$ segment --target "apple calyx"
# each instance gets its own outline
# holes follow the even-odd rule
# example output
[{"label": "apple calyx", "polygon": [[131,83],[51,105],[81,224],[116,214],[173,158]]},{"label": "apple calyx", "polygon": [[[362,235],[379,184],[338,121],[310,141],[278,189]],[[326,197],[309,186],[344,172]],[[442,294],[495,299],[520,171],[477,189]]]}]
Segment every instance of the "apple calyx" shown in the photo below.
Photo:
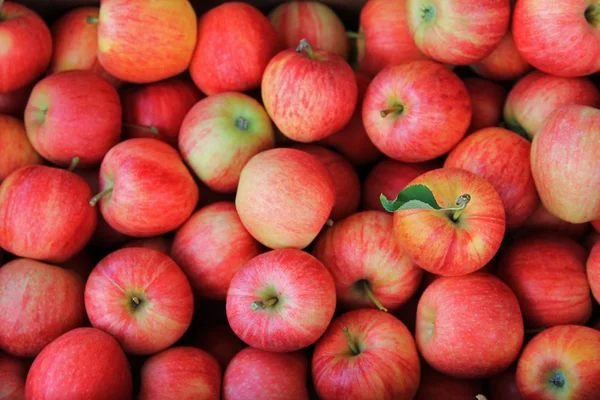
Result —
[{"label": "apple calyx", "polygon": [[396,113],[401,114],[404,110],[404,109],[403,105],[399,104],[401,105],[394,105],[394,106],[384,110],[381,110],[380,113],[381,117],[384,118],[388,116],[389,114]]},{"label": "apple calyx", "polygon": [[347,31],[346,33],[346,37],[352,39],[357,39],[364,40],[365,38],[364,34],[350,31]]},{"label": "apple calyx", "polygon": [[316,59],[313,49],[309,42],[305,39],[301,39],[299,44],[296,49],[296,52],[300,53],[305,50],[307,54],[310,59]]},{"label": "apple calyx", "polygon": [[429,4],[430,5],[425,5],[421,7],[421,20],[425,22],[430,22],[434,20],[437,14],[436,9],[433,5]]},{"label": "apple calyx", "polygon": [[91,206],[95,206],[100,200],[102,198],[107,195],[113,191],[113,186],[109,187],[100,192],[90,199],[89,203]]},{"label": "apple calyx", "polygon": [[555,387],[559,389],[563,388],[566,382],[564,376],[559,372],[557,371],[553,373],[551,378],[549,379],[549,383]]},{"label": "apple calyx", "polygon": [[248,130],[249,122],[248,120],[242,117],[238,117],[235,122],[236,127],[241,130],[246,131]]},{"label": "apple calyx", "polygon": [[86,23],[91,24],[98,24],[99,21],[98,17],[94,16],[87,16],[86,19]]},{"label": "apple calyx", "polygon": [[379,310],[386,312],[389,311],[382,304],[375,295],[371,289],[370,284],[370,282],[366,279],[362,279],[358,281],[357,281],[354,285],[368,297]]},{"label": "apple calyx", "polygon": [[348,326],[343,326],[343,331],[346,337],[349,349],[354,356],[358,355],[361,353],[359,349],[354,340],[349,332],[349,330]]},{"label": "apple calyx", "polygon": [[80,158],[78,157],[74,157],[71,162],[70,166],[68,167],[68,171],[71,172],[73,172],[77,166],[80,160]]},{"label": "apple calyx", "polygon": [[586,9],[584,14],[587,21],[590,25],[597,27],[600,23],[600,4],[596,4],[590,6]]},{"label": "apple calyx", "polygon": [[143,300],[143,298],[135,296],[132,296],[131,299],[132,303],[131,305],[133,309],[134,310],[135,310],[142,304]]},{"label": "apple calyx", "polygon": [[252,311],[253,310],[261,310],[272,307],[273,306],[278,303],[278,298],[274,297],[271,298],[264,302],[260,301],[256,301],[251,304]]},{"label": "apple calyx", "polygon": [[123,123],[122,126],[128,128],[137,129],[148,132],[154,135],[158,135],[159,133],[159,129],[154,126],[149,126],[151,127],[141,125],[125,123]]},{"label": "apple calyx", "polygon": [[326,220],[325,225],[329,227],[331,227],[335,224],[334,223],[333,219],[330,218]]}]

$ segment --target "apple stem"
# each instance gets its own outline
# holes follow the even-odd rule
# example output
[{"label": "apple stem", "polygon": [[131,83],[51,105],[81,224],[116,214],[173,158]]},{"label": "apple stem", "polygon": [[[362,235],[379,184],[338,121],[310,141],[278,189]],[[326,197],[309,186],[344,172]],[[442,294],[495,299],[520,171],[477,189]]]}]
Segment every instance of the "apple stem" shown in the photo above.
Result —
[{"label": "apple stem", "polygon": [[238,117],[236,120],[235,124],[237,128],[242,130],[245,131],[248,129],[249,122],[248,120],[241,117]]},{"label": "apple stem", "polygon": [[394,113],[401,113],[404,111],[404,107],[402,105],[398,105],[398,106],[391,107],[387,109],[380,111],[380,114],[382,118],[384,118],[388,116],[389,114]]},{"label": "apple stem", "polygon": [[279,300],[275,297],[269,299],[265,302],[260,301],[256,301],[251,304],[251,308],[254,310],[263,309],[271,307],[277,303]]},{"label": "apple stem", "polygon": [[[74,171],[78,164],[80,160],[80,158],[78,157],[74,157],[71,162],[70,167],[69,165],[68,171],[72,172],[73,171]],[[0,0],[1,1],[3,0]]]},{"label": "apple stem", "polygon": [[4,0],[0,0],[0,21],[4,20],[3,19],[3,16],[2,11]]},{"label": "apple stem", "polygon": [[388,310],[382,304],[375,295],[370,288],[369,282],[367,280],[363,280],[363,289],[365,293],[374,304],[379,310],[387,312]]},{"label": "apple stem", "polygon": [[131,299],[133,304],[132,305],[133,309],[137,309],[141,303],[141,299],[136,296],[133,296]]},{"label": "apple stem", "polygon": [[346,337],[349,348],[353,355],[357,355],[361,353],[360,352],[357,347],[356,344],[353,339],[349,332],[349,328],[347,326],[343,326],[343,331]]},{"label": "apple stem", "polygon": [[350,31],[347,31],[346,33],[346,37],[353,39],[359,39],[364,40],[365,38],[364,34]]},{"label": "apple stem", "polygon": [[95,206],[101,198],[108,194],[112,192],[113,188],[114,187],[110,187],[106,189],[95,195],[89,202],[89,203],[91,206]]},{"label": "apple stem", "polygon": [[316,59],[314,52],[311,45],[310,44],[306,39],[301,39],[299,44],[297,48],[296,47],[296,52],[301,52],[305,49],[310,59]]},{"label": "apple stem", "polygon": [[459,218],[461,214],[464,210],[471,199],[471,196],[468,194],[463,194],[457,199],[456,204],[459,207],[454,212],[452,216],[452,220],[456,222]]},{"label": "apple stem", "polygon": [[487,397],[482,394],[479,394],[476,396],[476,400],[487,400]]},{"label": "apple stem", "polygon": [[158,128],[154,126],[149,126],[151,127],[140,125],[126,123],[122,123],[123,127],[137,129],[148,132],[152,134],[157,135],[159,134]]},{"label": "apple stem", "polygon": [[87,16],[86,19],[86,23],[91,24],[97,24],[99,21],[98,17],[94,16]]},{"label": "apple stem", "polygon": [[325,223],[326,226],[332,227],[334,224],[334,223],[333,219],[329,218]]}]

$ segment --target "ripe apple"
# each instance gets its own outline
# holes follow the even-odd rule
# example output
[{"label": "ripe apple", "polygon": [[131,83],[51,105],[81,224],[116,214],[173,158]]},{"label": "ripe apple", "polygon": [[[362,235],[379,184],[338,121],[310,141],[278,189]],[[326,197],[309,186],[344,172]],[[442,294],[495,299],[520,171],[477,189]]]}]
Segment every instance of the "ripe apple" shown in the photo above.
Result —
[{"label": "ripe apple", "polygon": [[532,69],[531,65],[522,57],[514,41],[512,28],[509,28],[505,35],[495,49],[485,58],[469,66],[472,70],[482,77],[497,81],[511,81],[521,77]]},{"label": "ripe apple", "polygon": [[196,43],[197,17],[189,0],[174,0],[152,3],[142,0],[101,0],[98,21],[98,60],[106,71],[120,80],[136,83],[149,83],[173,77],[183,72],[188,68]]},{"label": "ripe apple", "polygon": [[368,135],[377,148],[389,157],[403,162],[417,162],[431,160],[448,152],[463,138],[471,121],[472,107],[468,92],[464,84],[456,74],[441,64],[426,60],[419,60],[401,64],[388,66],[373,79],[365,95],[362,112],[364,125]]},{"label": "ripe apple", "polygon": [[223,382],[223,400],[279,399],[296,400],[305,400],[309,398],[307,386],[308,361],[305,355],[299,352],[285,353],[274,353],[248,347],[238,353],[231,361],[224,373]]},{"label": "ripe apple", "polygon": [[118,343],[112,336],[98,329],[85,327],[72,330],[59,337],[44,348],[34,361],[27,376],[25,394],[25,399],[98,399],[127,400],[132,398],[133,386],[129,362]]},{"label": "ripe apple", "polygon": [[190,325],[194,307],[194,300],[190,285],[185,275],[172,259],[159,251],[145,248],[128,248],[115,251],[102,259],[89,276],[85,289],[85,307],[90,321],[93,326],[113,335],[128,354],[149,355],[165,349],[181,338]]},{"label": "ripe apple", "polygon": [[600,242],[594,244],[590,251],[589,258],[587,259],[586,270],[587,276],[592,293],[596,301],[600,301]]},{"label": "ripe apple", "polygon": [[24,119],[28,137],[32,145],[40,155],[55,164],[68,167],[74,158],[79,157],[79,167],[89,167],[99,165],[106,153],[120,141],[122,111],[118,93],[108,82],[90,71],[64,71],[46,77],[34,86],[25,111]]},{"label": "ripe apple", "polygon": [[226,92],[210,96],[202,100],[192,107],[183,120],[179,134],[178,145],[183,158],[201,181],[213,191],[231,193],[236,191],[242,169],[253,156],[275,146],[275,139],[272,124],[267,113],[261,104],[246,94],[235,92]]},{"label": "ripe apple", "polygon": [[124,244],[121,248],[135,248],[133,247],[142,248],[147,248],[156,250],[166,255],[170,255],[171,251],[172,244],[172,240],[164,236],[159,236],[151,238],[136,239],[132,240]]},{"label": "ripe apple", "polygon": [[600,109],[578,105],[567,105],[559,108],[550,114],[543,126],[533,139],[531,151],[531,167],[535,183],[542,202],[549,212],[568,222],[575,223],[582,223],[600,218],[600,191],[589,189],[600,187],[600,124]]},{"label": "ripe apple", "polygon": [[422,370],[421,379],[418,392],[413,400],[431,400],[435,399],[454,400],[476,399],[476,395],[483,393],[483,382],[478,379],[462,379],[449,376],[439,373],[422,361]]},{"label": "ripe apple", "polygon": [[259,87],[266,66],[279,49],[277,33],[274,27],[260,10],[249,4],[235,1],[221,4],[209,10],[201,16],[198,22],[197,41],[189,69],[192,78],[201,91],[208,95],[232,91],[242,92]]},{"label": "ripe apple", "polygon": [[177,231],[172,247],[171,255],[187,276],[194,291],[199,297],[215,300],[225,300],[230,282],[237,271],[247,262],[262,252],[262,247],[244,227],[237,213],[234,202],[217,202],[202,208],[193,214]]},{"label": "ripe apple", "polygon": [[137,398],[141,400],[175,398],[181,400],[203,399],[208,400],[219,400],[221,385],[221,369],[214,357],[202,350],[191,347],[173,347],[152,356],[143,363],[141,370],[141,385],[139,394]]},{"label": "ripe apple", "polygon": [[6,114],[21,119],[23,118],[25,109],[32,89],[34,85],[33,83],[10,92],[4,93],[0,93],[0,114]]},{"label": "ripe apple", "polygon": [[33,82],[40,77],[49,65],[53,49],[52,38],[49,28],[39,15],[27,7],[18,3],[2,1],[0,5],[0,53],[2,57],[2,66],[0,76],[0,93],[5,93],[17,90]]},{"label": "ripe apple", "polygon": [[507,285],[491,274],[478,272],[457,277],[444,277],[437,280],[424,291],[418,305],[416,331],[416,342],[421,354],[429,365],[447,375],[463,378],[478,378],[489,377],[502,371],[515,361],[521,349],[524,337],[524,330],[522,316],[517,298]]},{"label": "ripe apple", "polygon": [[13,172],[22,167],[35,164],[42,164],[43,160],[38,153],[34,150],[29,141],[23,122],[8,115],[0,115],[0,183],[5,179]]},{"label": "ripe apple", "polygon": [[225,371],[225,369],[236,354],[240,352],[245,346],[243,342],[238,338],[227,323],[220,323],[211,325],[198,330],[198,331],[193,337],[192,345],[206,351],[214,357],[218,362],[222,370]]},{"label": "ripe apple", "polygon": [[320,399],[358,399],[362,398],[395,399],[412,399],[417,392],[421,371],[419,358],[413,337],[404,324],[392,315],[376,310],[360,309],[345,313],[333,320],[325,333],[317,343],[312,360],[312,376],[315,388]]},{"label": "ripe apple", "polygon": [[33,165],[21,168],[10,175],[0,186],[0,247],[16,256],[58,263],[65,261],[81,251],[91,238],[97,223],[97,211],[88,205],[88,200],[93,194],[89,185],[80,177],[69,171],[47,166]]},{"label": "ripe apple", "polygon": [[558,232],[571,238],[577,240],[581,239],[586,232],[588,231],[589,225],[588,223],[582,223],[574,224],[561,219],[548,212],[541,202],[540,203],[537,209],[523,224],[519,229],[511,232],[514,238],[526,237],[535,232]]},{"label": "ripe apple", "polygon": [[508,92],[504,87],[497,83],[486,79],[471,77],[473,78],[465,78],[463,81],[469,93],[472,106],[472,117],[468,132],[474,132],[484,128],[497,126],[502,118],[503,106]]},{"label": "ripe apple", "polygon": [[25,398],[25,384],[28,371],[28,362],[24,359],[11,356],[0,352],[0,397],[4,400],[20,400]]},{"label": "ripe apple", "polygon": [[198,188],[192,176],[186,167],[177,151],[169,145],[156,139],[138,138],[124,141],[112,148],[103,159],[100,171],[100,192],[89,201],[93,205],[99,202],[101,213],[110,226],[123,234],[135,237],[149,237],[163,235],[181,226],[193,212],[198,201]]},{"label": "ripe apple", "polygon": [[313,156],[300,150],[285,148],[276,148],[259,153],[248,162],[242,171],[235,200],[236,209],[243,224],[253,237],[271,249],[289,247],[303,249],[309,245],[325,225],[335,202],[335,189],[331,178],[325,166]]},{"label": "ripe apple", "polygon": [[343,309],[376,308],[387,311],[394,311],[409,300],[417,292],[423,272],[400,248],[391,234],[393,227],[393,218],[391,214],[379,211],[364,211],[352,215],[336,223],[321,234],[317,239],[312,254],[324,264],[330,272],[336,285],[336,295],[338,303]]},{"label": "ripe apple", "polygon": [[563,325],[547,329],[536,335],[525,347],[521,355],[517,366],[516,379],[519,392],[524,399],[594,399],[600,392],[600,366],[598,362],[600,358],[600,332],[588,327],[572,325]]},{"label": "ripe apple", "polygon": [[513,87],[509,93],[504,106],[504,119],[510,129],[532,139],[539,131],[550,114],[562,105],[576,104],[594,107],[600,107],[600,91],[589,78],[568,78],[550,75],[538,71],[534,71],[519,80]]},{"label": "ripe apple", "polygon": [[504,371],[489,378],[487,384],[489,395],[489,400],[523,400],[516,384],[516,365],[513,365]]},{"label": "ripe apple", "polygon": [[326,330],[334,314],[336,302],[335,284],[328,270],[319,260],[307,253],[296,249],[277,249],[258,255],[241,267],[231,281],[227,296],[226,305],[227,319],[232,329],[238,337],[250,346],[266,351],[281,352],[289,352],[302,349],[316,342]]}]

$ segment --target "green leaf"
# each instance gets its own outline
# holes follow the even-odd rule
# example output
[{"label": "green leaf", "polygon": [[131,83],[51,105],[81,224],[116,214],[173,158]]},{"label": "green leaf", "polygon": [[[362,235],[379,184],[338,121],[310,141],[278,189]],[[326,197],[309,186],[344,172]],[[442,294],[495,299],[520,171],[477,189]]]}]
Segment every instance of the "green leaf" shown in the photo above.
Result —
[{"label": "green leaf", "polygon": [[395,200],[391,202],[381,193],[380,200],[384,208],[389,212],[394,212],[399,210],[414,209],[426,209],[439,210],[441,209],[430,189],[424,185],[412,185],[407,187],[399,193]]}]

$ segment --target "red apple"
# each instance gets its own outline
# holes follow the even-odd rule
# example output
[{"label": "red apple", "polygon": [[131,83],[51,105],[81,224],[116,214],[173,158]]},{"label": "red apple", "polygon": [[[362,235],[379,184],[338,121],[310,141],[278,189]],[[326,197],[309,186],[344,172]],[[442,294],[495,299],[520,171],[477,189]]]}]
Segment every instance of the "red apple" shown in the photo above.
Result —
[{"label": "red apple", "polygon": [[589,78],[568,78],[549,75],[539,71],[534,71],[521,79],[515,84],[509,93],[504,106],[504,119],[510,129],[532,139],[539,131],[550,114],[562,105],[575,104],[596,107],[600,107],[600,91]]},{"label": "red apple", "polygon": [[172,240],[166,237],[162,236],[157,237],[140,239],[135,239],[128,242],[124,244],[121,248],[132,248],[136,247],[141,248],[147,248],[156,250],[170,256],[172,244]]},{"label": "red apple", "polygon": [[270,251],[257,256],[241,267],[232,279],[227,295],[226,308],[228,321],[232,329],[238,337],[250,346],[266,351],[285,352],[300,350],[316,342],[325,331],[333,316],[336,302],[335,285],[331,275],[323,264],[308,253],[295,249],[281,249]]},{"label": "red apple", "polygon": [[149,83],[173,77],[185,71],[189,66],[196,42],[197,24],[197,17],[189,0],[174,0],[152,3],[142,0],[101,0],[98,22],[98,60],[106,71],[120,80],[137,83]]},{"label": "red apple", "polygon": [[421,374],[419,358],[414,340],[405,325],[392,315],[377,310],[359,309],[342,314],[334,320],[316,345],[312,360],[312,376],[317,395],[323,399],[412,399],[417,391]]},{"label": "red apple", "polygon": [[29,141],[23,122],[10,116],[0,114],[0,183],[5,179],[13,172],[22,167],[35,164],[42,164],[43,160],[38,153],[34,150]]},{"label": "red apple", "polygon": [[532,69],[531,65],[522,57],[514,41],[512,29],[509,29],[496,48],[485,58],[475,63],[470,65],[470,68],[480,76],[497,81],[511,81],[521,77]]},{"label": "red apple", "polygon": [[173,347],[152,356],[145,361],[141,369],[141,385],[139,394],[137,398],[141,400],[175,398],[179,400],[191,400],[195,399],[220,400],[221,378],[221,369],[214,357],[202,350],[191,347]]},{"label": "red apple", "polygon": [[123,108],[123,115],[124,125],[123,134],[125,138],[155,138],[166,142],[177,148],[180,129],[183,121],[189,111],[203,96],[193,83],[186,80],[174,78],[142,86],[130,86],[121,91],[120,95]]},{"label": "red apple", "polygon": [[243,342],[237,337],[227,323],[215,324],[207,327],[203,327],[193,337],[193,345],[211,354],[218,362],[222,370],[225,371],[225,369],[236,354],[240,352],[245,347]]},{"label": "red apple", "polygon": [[517,298],[507,285],[493,275],[479,272],[458,277],[446,277],[438,279],[425,290],[419,302],[417,314],[416,341],[420,353],[430,366],[447,375],[464,378],[478,378],[489,377],[502,371],[515,361],[521,349],[524,337],[524,330],[522,316]]},{"label": "red apple", "polygon": [[305,400],[309,398],[307,386],[308,362],[305,355],[299,352],[287,353],[273,353],[249,347],[240,352],[233,358],[225,371],[223,379],[223,400],[245,400],[266,399]]},{"label": "red apple", "polygon": [[235,201],[236,209],[243,224],[253,237],[271,249],[289,247],[302,249],[308,246],[318,234],[328,219],[335,201],[335,189],[329,173],[323,164],[311,155],[300,150],[284,148],[276,148],[259,153],[248,162],[242,171]]},{"label": "red apple", "polygon": [[17,256],[58,263],[65,261],[81,251],[91,238],[97,223],[97,211],[87,203],[93,194],[89,185],[80,177],[69,171],[41,165],[33,165],[24,167],[12,173],[0,186],[0,247]]},{"label": "red apple", "polygon": [[497,126],[502,118],[503,106],[508,92],[504,87],[497,83],[489,80],[478,78],[465,78],[463,81],[469,93],[472,106],[472,117],[468,132],[474,132],[484,128]]},{"label": "red apple", "polygon": [[483,382],[478,379],[465,379],[457,378],[445,375],[438,372],[424,363],[422,363],[422,374],[419,389],[413,400],[432,400],[436,399],[455,400],[476,399],[476,395],[483,393]]},{"label": "red apple", "polygon": [[600,187],[600,110],[591,107],[576,105],[568,105],[559,108],[550,114],[543,126],[533,139],[531,151],[531,167],[536,186],[542,202],[549,212],[569,223],[582,223],[600,218],[600,191],[590,189]]},{"label": "red apple", "polygon": [[536,335],[525,347],[517,365],[516,379],[519,392],[524,399],[595,399],[600,391],[600,365],[598,361],[600,357],[600,332],[588,327],[569,325],[563,325],[547,329]]},{"label": "red apple", "polygon": [[1,2],[0,7],[0,52],[2,59],[2,66],[0,76],[0,93],[5,93],[17,90],[35,81],[46,69],[50,62],[53,49],[52,38],[49,28],[39,15],[24,5],[13,2]]},{"label": "red apple", "polygon": [[589,255],[586,266],[587,276],[593,295],[596,301],[600,301],[600,244],[596,243],[592,248]]},{"label": "red apple", "polygon": [[574,224],[563,220],[555,216],[546,210],[546,208],[540,203],[537,209],[524,223],[519,229],[511,232],[511,234],[517,238],[525,237],[535,232],[559,232],[573,239],[578,240],[586,233],[589,227],[589,224],[583,223]]},{"label": "red apple", "polygon": [[535,0],[521,0],[516,3],[513,13],[512,29],[516,45],[523,58],[535,68],[552,75],[572,77],[588,75],[600,71],[600,37],[597,32],[600,25],[600,5],[594,0],[553,1],[543,2]]},{"label": "red apple", "polygon": [[489,393],[488,400],[523,400],[516,384],[516,365],[509,368],[504,371],[489,378],[487,384]]},{"label": "red apple", "polygon": [[94,204],[99,201],[100,209],[105,220],[115,229],[123,234],[135,237],[146,237],[159,236],[174,230],[183,224],[192,213],[198,201],[198,188],[176,149],[165,143],[156,139],[137,138],[124,141],[112,148],[103,159],[100,171],[100,192],[89,203]]},{"label": "red apple", "polygon": [[434,159],[450,151],[464,136],[470,123],[472,114],[471,103],[468,92],[464,84],[456,74],[441,64],[426,59],[407,63],[389,66],[380,72],[372,81],[365,95],[362,112],[366,132],[374,144],[388,157],[405,162],[418,162]]},{"label": "red apple", "polygon": [[34,85],[33,83],[23,87],[10,92],[4,93],[0,93],[0,114],[5,114],[21,119],[23,118],[25,109],[32,89]]},{"label": "red apple", "polygon": [[48,76],[34,86],[25,111],[25,124],[29,140],[39,154],[53,163],[67,167],[75,157],[79,157],[79,167],[99,166],[106,153],[120,141],[122,111],[118,93],[108,82],[90,71],[65,71]]},{"label": "red apple", "polygon": [[25,384],[28,371],[28,364],[24,359],[20,359],[0,352],[0,398],[4,400],[21,400],[25,398]]},{"label": "red apple", "polygon": [[92,328],[78,328],[64,334],[46,346],[34,361],[27,376],[25,394],[26,399],[46,400],[57,399],[80,399],[85,398],[91,400],[109,399],[114,400],[127,400],[132,398],[133,386],[129,362],[116,340],[108,334],[98,329]]},{"label": "red apple", "polygon": [[237,271],[247,262],[262,252],[262,247],[244,227],[239,217],[233,202],[217,202],[202,208],[193,214],[177,232],[172,247],[171,255],[187,276],[196,294],[201,297],[214,300],[225,300],[230,282]]},{"label": "red apple", "polygon": [[194,172],[198,178],[212,190],[219,192],[232,193],[236,191],[242,169],[253,156],[275,146],[275,139],[272,124],[267,113],[261,104],[246,94],[235,92],[227,92],[210,96],[197,103],[188,113],[182,123],[178,141],[180,151],[184,159]]},{"label": "red apple", "polygon": [[186,276],[170,257],[158,251],[145,248],[127,248],[115,251],[102,259],[89,276],[85,289],[85,305],[88,316],[92,325],[109,333],[116,338],[127,353],[143,355],[149,355],[165,349],[181,338],[190,325],[194,308],[192,291]]},{"label": "red apple", "polygon": [[277,31],[262,12],[250,4],[235,1],[221,4],[211,9],[202,15],[198,21],[197,42],[189,68],[191,76],[201,91],[208,95],[232,91],[245,91],[259,87],[266,66],[278,50]]}]

